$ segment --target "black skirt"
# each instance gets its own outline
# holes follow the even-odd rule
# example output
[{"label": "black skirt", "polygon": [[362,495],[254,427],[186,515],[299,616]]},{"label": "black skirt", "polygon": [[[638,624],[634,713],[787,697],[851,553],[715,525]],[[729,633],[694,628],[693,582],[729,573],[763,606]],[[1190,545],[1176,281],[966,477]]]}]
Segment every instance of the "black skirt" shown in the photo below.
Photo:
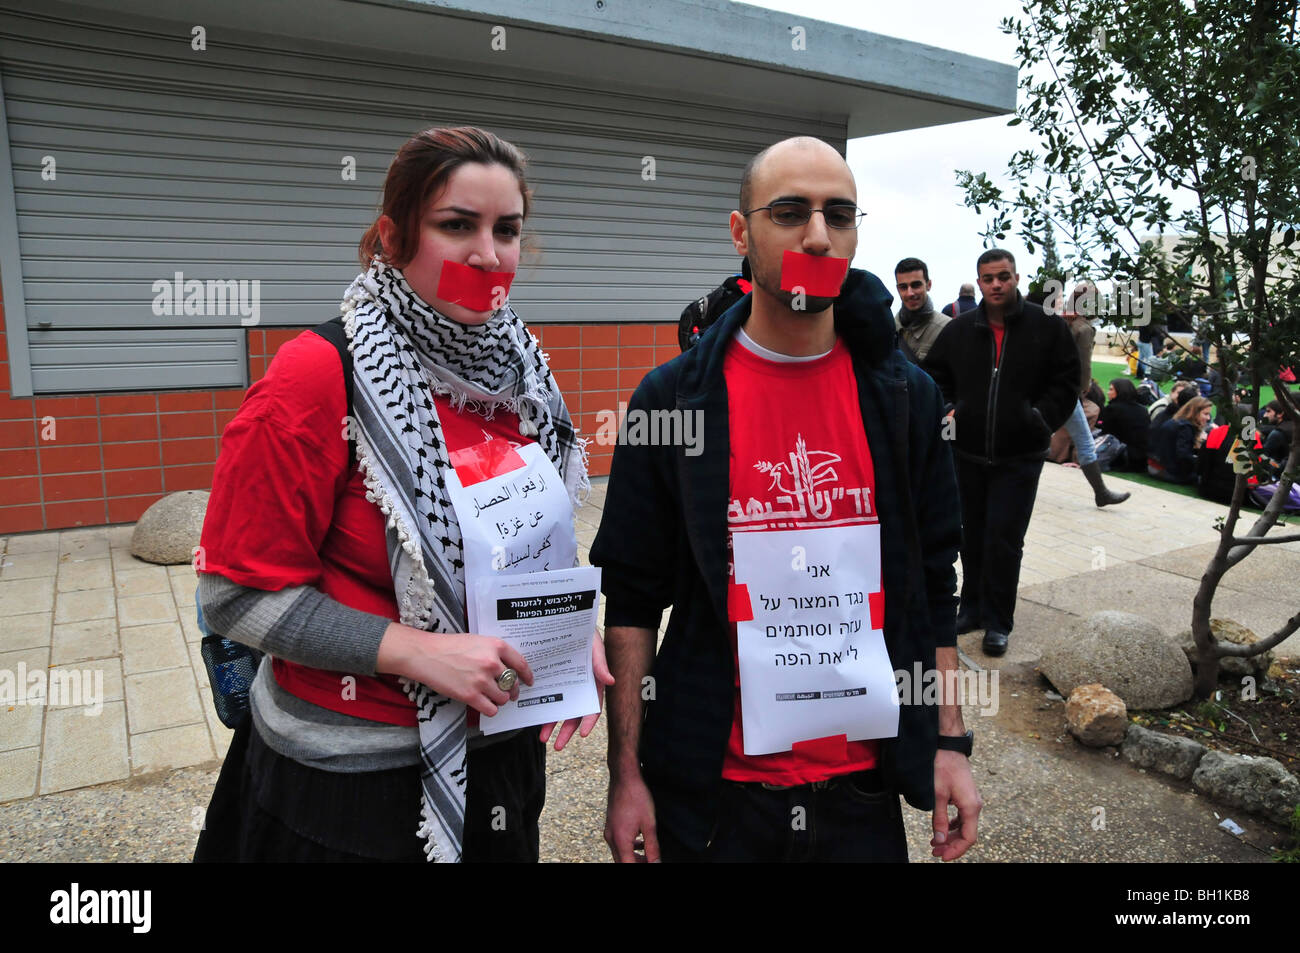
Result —
[{"label": "black skirt", "polygon": [[[374,772],[338,773],[307,767],[274,751],[261,739],[250,718],[233,736],[207,812],[194,855],[194,862],[427,862],[418,830],[420,823],[420,766]],[[545,797],[545,748],[534,731],[524,731],[505,741],[470,751],[467,762],[466,820],[462,849],[463,862],[537,862],[539,855],[539,819]]]}]

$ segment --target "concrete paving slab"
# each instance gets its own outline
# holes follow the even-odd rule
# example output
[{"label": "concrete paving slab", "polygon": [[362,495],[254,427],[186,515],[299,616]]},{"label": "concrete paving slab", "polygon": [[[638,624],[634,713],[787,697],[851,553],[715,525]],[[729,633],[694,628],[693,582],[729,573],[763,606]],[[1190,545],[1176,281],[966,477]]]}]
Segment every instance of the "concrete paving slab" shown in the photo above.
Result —
[{"label": "concrete paving slab", "polygon": [[[1224,575],[1219,587],[1249,593],[1256,593],[1269,597],[1283,596],[1291,599],[1300,608],[1300,600],[1297,590],[1300,585],[1300,553],[1288,551],[1282,545],[1259,546],[1239,564]],[[1141,564],[1192,579],[1197,585],[1217,547],[1212,543],[1177,550],[1172,552],[1143,558]]]},{"label": "concrete paving slab", "polygon": [[120,629],[124,671],[125,675],[176,668],[191,663],[179,622],[166,622],[140,626],[124,627]]},{"label": "concrete paving slab", "polygon": [[958,646],[980,666],[989,669],[1000,669],[1006,666],[1037,662],[1047,648],[1067,637],[1070,629],[1078,617],[1072,613],[1025,599],[1023,595],[1017,602],[1014,629],[1009,638],[1006,654],[997,658],[985,655],[982,649],[983,629],[958,636]]},{"label": "concrete paving slab", "polygon": [[108,658],[120,654],[120,647],[116,620],[109,618],[60,624],[53,627],[53,647],[51,661],[55,664],[64,664],[84,660]]},{"label": "concrete paving slab", "polygon": [[0,617],[23,615],[52,611],[54,607],[54,579],[52,575],[46,578],[0,581]]},{"label": "concrete paving slab", "polygon": [[[104,703],[125,701],[121,658],[107,658],[90,660],[50,667],[50,673],[58,673],[74,671],[80,674],[81,684],[102,692],[98,700]],[[87,703],[94,704],[94,700],[84,699],[68,704],[50,703],[49,708],[85,707]],[[83,696],[87,693],[83,689]]]},{"label": "concrete paving slab", "polygon": [[116,572],[154,568],[154,564],[139,559],[133,556],[127,548],[111,548],[111,557],[115,573]]},{"label": "concrete paving slab", "polygon": [[52,612],[43,612],[5,617],[0,617],[0,652],[8,652],[33,647],[43,646],[47,647],[51,644],[52,630]]},{"label": "concrete paving slab", "polygon": [[113,619],[117,613],[112,589],[94,589],[59,593],[55,606],[54,622],[59,624],[96,619]]},{"label": "concrete paving slab", "polygon": [[110,548],[107,528],[98,528],[61,531],[59,538],[59,550],[61,558],[80,559],[110,558]]},{"label": "concrete paving slab", "polygon": [[[1019,598],[1081,616],[1104,610],[1133,612],[1150,620],[1171,637],[1190,625],[1191,602],[1196,587],[1187,577],[1135,563],[1125,563],[1101,572],[1083,574],[1022,589]],[[1270,632],[1295,612],[1295,603],[1232,590],[1218,592],[1213,615],[1232,619],[1260,633]],[[1288,655],[1300,654],[1300,640],[1293,636],[1279,647],[1279,654]]]},{"label": "concrete paving slab", "polygon": [[186,667],[125,676],[127,708],[130,716],[130,729],[133,734],[205,721],[200,706],[192,670]]},{"label": "concrete paving slab", "polygon": [[165,622],[178,622],[177,610],[169,589],[164,592],[117,598],[117,612],[120,626],[126,627]]},{"label": "concrete paving slab", "polygon": [[6,554],[0,561],[0,581],[40,578],[54,573],[58,564],[58,553],[54,550],[14,554]]},{"label": "concrete paving slab", "polygon": [[0,751],[0,802],[32,797],[36,792],[40,750],[37,746],[9,751]]},{"label": "concrete paving slab", "polygon": [[8,537],[5,550],[6,554],[31,553],[52,550],[57,552],[59,544],[59,535],[57,531],[17,535]]},{"label": "concrete paving slab", "polygon": [[42,756],[40,791],[46,793],[100,784],[129,776],[125,705],[119,701],[106,704],[98,716],[89,717],[79,708],[52,709],[47,714]]},{"label": "concrete paving slab", "polygon": [[97,589],[111,589],[113,585],[112,567],[111,560],[105,556],[104,558],[72,559],[64,561],[59,564],[56,588],[58,592],[66,592]]},{"label": "concrete paving slab", "polygon": [[160,565],[142,569],[124,569],[115,573],[115,593],[120,598],[151,594],[170,593],[170,580],[165,568]]},{"label": "concrete paving slab", "polygon": [[192,766],[212,761],[215,756],[207,725],[201,723],[130,735],[131,771],[134,776],[158,771]]}]

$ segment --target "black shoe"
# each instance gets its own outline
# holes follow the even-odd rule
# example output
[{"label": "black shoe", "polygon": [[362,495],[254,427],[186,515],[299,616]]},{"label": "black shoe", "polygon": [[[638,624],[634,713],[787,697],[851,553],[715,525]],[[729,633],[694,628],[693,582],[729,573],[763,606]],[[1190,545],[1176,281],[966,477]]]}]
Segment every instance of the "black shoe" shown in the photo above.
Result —
[{"label": "black shoe", "polygon": [[983,638],[982,647],[984,654],[993,657],[1002,656],[1006,651],[1009,638],[1009,633],[991,629],[987,629]]},{"label": "black shoe", "polygon": [[981,628],[979,618],[959,611],[956,620],[956,634],[960,635],[977,629]]}]

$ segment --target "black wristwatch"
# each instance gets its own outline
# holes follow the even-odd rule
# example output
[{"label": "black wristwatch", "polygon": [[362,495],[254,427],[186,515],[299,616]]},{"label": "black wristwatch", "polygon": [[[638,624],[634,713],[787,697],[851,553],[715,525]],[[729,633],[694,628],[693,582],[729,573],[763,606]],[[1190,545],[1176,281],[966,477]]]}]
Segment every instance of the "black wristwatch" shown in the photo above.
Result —
[{"label": "black wristwatch", "polygon": [[969,758],[973,750],[973,730],[967,730],[963,736],[955,736],[939,735],[937,741],[938,750],[954,751],[962,754]]}]

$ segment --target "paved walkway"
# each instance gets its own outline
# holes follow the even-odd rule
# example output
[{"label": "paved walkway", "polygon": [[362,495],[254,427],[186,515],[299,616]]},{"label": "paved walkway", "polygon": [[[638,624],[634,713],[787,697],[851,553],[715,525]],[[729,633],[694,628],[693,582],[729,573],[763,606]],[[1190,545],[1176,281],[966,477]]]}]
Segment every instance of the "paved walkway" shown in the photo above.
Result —
[{"label": "paved walkway", "polygon": [[[230,734],[216,719],[199,653],[193,606],[194,576],[189,566],[159,567],[139,561],[128,553],[132,526],[42,532],[0,540],[0,679],[7,672],[79,672],[90,684],[102,677],[102,712],[91,718],[77,704],[0,706],[0,860],[183,860],[188,858]],[[967,714],[978,733],[976,771],[987,804],[982,840],[970,859],[1250,860],[1265,855],[1216,829],[1212,806],[1181,785],[1144,775],[1095,752],[1083,751],[1057,730],[1062,719],[1027,666],[1079,616],[1108,607],[1147,614],[1171,635],[1188,624],[1190,601],[1214,538],[1213,521],[1223,510],[1215,504],[1129,483],[1131,501],[1098,511],[1079,471],[1046,466],[1027,540],[1016,631],[1006,658],[988,661],[979,653],[979,634],[964,635],[961,646],[978,663],[1005,669],[1003,712],[990,720]],[[600,860],[608,857],[601,838],[605,783],[603,721],[594,736],[550,757],[548,806],[543,818],[543,859]],[[1226,580],[1215,610],[1265,633],[1295,612],[1300,543],[1265,547]],[[596,534],[605,488],[598,484],[578,516],[578,537],[584,553]],[[908,811],[913,859],[926,859],[928,816]],[[1111,805],[1109,827],[1095,828],[1096,808]],[[1267,840],[1268,827],[1235,815],[1253,833]],[[1300,636],[1292,636],[1279,654],[1300,655]]]}]

